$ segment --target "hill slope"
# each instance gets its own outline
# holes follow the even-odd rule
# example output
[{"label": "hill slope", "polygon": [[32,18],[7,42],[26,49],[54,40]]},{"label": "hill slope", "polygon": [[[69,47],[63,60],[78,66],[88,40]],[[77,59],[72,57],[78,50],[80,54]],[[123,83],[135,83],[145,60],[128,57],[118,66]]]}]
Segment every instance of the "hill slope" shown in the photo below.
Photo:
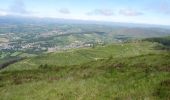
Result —
[{"label": "hill slope", "polygon": [[16,100],[24,100],[22,99],[31,100],[29,99],[38,100],[46,99],[55,100],[57,99],[62,100],[73,100],[77,99],[90,100],[103,100],[118,99],[122,100],[131,99],[147,99],[151,100],[160,99],[169,99],[170,85],[170,55],[169,51],[161,50],[155,50],[154,47],[157,46],[157,43],[143,42],[132,42],[134,43],[117,44],[109,45],[105,47],[98,47],[91,49],[79,49],[75,51],[70,51],[59,53],[55,53],[47,54],[37,57],[29,58],[12,65],[0,71],[0,96],[2,100],[7,100],[11,99]]},{"label": "hill slope", "polygon": [[100,46],[93,48],[88,48],[73,50],[69,50],[64,52],[56,53],[50,53],[35,57],[29,58],[15,64],[9,66],[8,68],[4,69],[5,70],[18,70],[33,69],[37,69],[38,67],[38,66],[47,64],[49,65],[66,66],[73,65],[77,65],[91,61],[94,61],[100,59],[106,59],[110,57],[111,55],[113,58],[117,58],[126,57],[138,55],[152,53],[159,53],[159,51],[157,50],[155,50],[151,47],[156,47],[154,46],[158,44],[157,43],[143,42],[133,42],[131,43],[124,43],[108,45],[104,46],[105,47]]}]

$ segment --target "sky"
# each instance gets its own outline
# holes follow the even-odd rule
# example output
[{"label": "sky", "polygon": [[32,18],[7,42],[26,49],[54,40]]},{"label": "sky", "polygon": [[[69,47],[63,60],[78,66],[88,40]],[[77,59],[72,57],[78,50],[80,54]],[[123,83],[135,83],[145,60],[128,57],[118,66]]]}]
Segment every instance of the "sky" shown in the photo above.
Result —
[{"label": "sky", "polygon": [[117,22],[138,23],[153,24],[166,25],[170,25],[170,0],[0,0],[0,16],[10,16],[8,15],[17,16],[35,17],[42,18],[59,18],[70,19],[89,20],[102,21]]}]

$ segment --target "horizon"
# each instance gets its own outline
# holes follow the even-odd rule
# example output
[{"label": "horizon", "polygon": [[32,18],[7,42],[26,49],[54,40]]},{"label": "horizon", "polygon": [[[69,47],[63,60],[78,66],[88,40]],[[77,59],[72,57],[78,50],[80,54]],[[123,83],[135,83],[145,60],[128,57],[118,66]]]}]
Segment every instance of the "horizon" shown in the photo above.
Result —
[{"label": "horizon", "polygon": [[169,21],[170,13],[170,1],[166,0],[142,0],[144,1],[136,0],[131,0],[131,3],[127,0],[114,1],[104,0],[96,0],[92,1],[88,0],[84,1],[76,0],[51,0],[47,1],[43,0],[35,0],[37,1],[29,0],[4,0],[6,1],[1,1],[0,8],[0,16],[17,16],[24,17],[45,18],[63,19],[78,20],[83,20],[94,21],[105,22],[128,23],[141,24],[162,25],[170,25],[170,19]]}]

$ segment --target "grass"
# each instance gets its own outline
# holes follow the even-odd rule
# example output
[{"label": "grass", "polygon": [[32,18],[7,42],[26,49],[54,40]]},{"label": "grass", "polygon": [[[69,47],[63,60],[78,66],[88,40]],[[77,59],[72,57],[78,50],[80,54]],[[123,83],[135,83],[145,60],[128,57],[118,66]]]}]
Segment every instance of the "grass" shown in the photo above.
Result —
[{"label": "grass", "polygon": [[[151,49],[156,45],[148,42],[142,42],[140,43],[133,43],[119,44],[115,44],[104,47],[97,47],[93,49],[81,49],[79,50],[60,53],[55,53],[47,54],[37,57],[30,58],[12,65],[5,69],[0,72],[0,94],[1,100],[57,100],[55,99],[62,100],[113,100],[144,100],[142,99],[151,100],[160,100],[158,99],[166,100],[170,99],[169,95],[170,65],[170,55],[169,51],[165,51],[155,50]],[[102,58],[100,59],[93,59],[95,58]]]},{"label": "grass", "polygon": [[116,58],[132,56],[144,54],[152,53],[159,53],[158,49],[157,51],[151,49],[155,44],[147,42],[140,42],[138,43],[132,43],[118,44],[108,45],[104,47],[100,47],[83,49],[71,50],[59,53],[54,53],[44,54],[44,55],[26,59],[22,61],[9,66],[8,68],[4,69],[5,70],[16,70],[37,69],[40,64],[45,64],[61,66],[77,65],[91,61],[94,61],[98,59],[106,59],[110,57],[111,56],[114,58]]}]

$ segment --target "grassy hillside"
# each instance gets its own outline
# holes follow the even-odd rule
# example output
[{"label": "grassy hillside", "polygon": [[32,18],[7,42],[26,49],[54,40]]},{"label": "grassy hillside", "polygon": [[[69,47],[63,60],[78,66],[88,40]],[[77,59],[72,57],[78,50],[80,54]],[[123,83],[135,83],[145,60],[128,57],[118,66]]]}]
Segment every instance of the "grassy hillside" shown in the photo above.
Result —
[{"label": "grassy hillside", "polygon": [[103,47],[99,47],[86,49],[70,50],[66,52],[45,54],[41,56],[26,59],[12,65],[0,71],[0,96],[2,100],[10,100],[8,99],[17,100],[57,100],[55,99],[64,100],[73,100],[77,99],[86,100],[108,100],[112,99],[119,100],[128,100],[126,99],[133,100],[137,99],[140,100],[147,99],[151,100],[162,99],[166,100],[170,99],[169,92],[170,94],[170,55],[169,51],[161,50],[155,50],[154,47],[158,45],[157,43],[145,42],[135,42],[131,43],[117,44],[110,45]]},{"label": "grassy hillside", "polygon": [[73,50],[69,50],[64,52],[56,53],[50,53],[35,57],[26,59],[20,62],[14,64],[10,66],[3,70],[18,70],[33,69],[37,69],[38,67],[38,66],[46,64],[51,65],[64,66],[73,65],[77,65],[91,61],[94,61],[100,59],[106,59],[111,56],[114,58],[126,57],[138,55],[152,53],[159,53],[158,49],[157,51],[151,48],[156,46],[154,45],[157,45],[157,43],[143,42],[134,42],[132,43],[123,43],[117,44],[107,45],[104,47],[99,46],[94,48],[89,48]]}]

